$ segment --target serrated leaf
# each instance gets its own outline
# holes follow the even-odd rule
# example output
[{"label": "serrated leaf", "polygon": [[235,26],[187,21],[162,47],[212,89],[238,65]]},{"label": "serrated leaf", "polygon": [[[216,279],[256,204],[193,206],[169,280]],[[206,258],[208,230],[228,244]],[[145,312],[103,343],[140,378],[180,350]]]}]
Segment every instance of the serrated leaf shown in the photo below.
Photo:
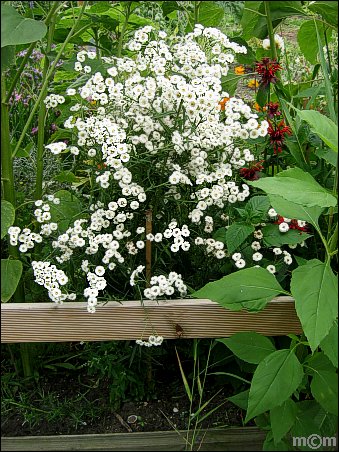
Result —
[{"label": "serrated leaf", "polygon": [[9,202],[5,200],[1,200],[1,239],[7,234],[8,230],[9,227],[13,225],[15,218],[15,210],[12,204]]},{"label": "serrated leaf", "polygon": [[256,230],[252,225],[247,224],[238,222],[239,223],[233,223],[226,231],[226,238],[227,250],[231,255],[247,238],[249,236]]},{"label": "serrated leaf", "polygon": [[329,265],[322,262],[316,259],[312,259],[306,264],[292,271],[291,290],[292,294],[295,300],[296,311],[301,322],[305,334],[313,352],[328,334],[338,314],[337,296],[338,288],[338,282]]},{"label": "serrated leaf", "polygon": [[255,332],[240,332],[235,334],[228,338],[218,339],[217,341],[222,343],[226,345],[236,356],[246,362],[254,364],[258,364],[268,355],[275,351],[275,347],[271,341],[266,337],[262,335]]},{"label": "serrated leaf", "polygon": [[332,326],[327,336],[321,341],[320,346],[323,351],[326,355],[331,361],[335,367],[338,367],[338,321],[336,320]]},{"label": "serrated leaf", "polygon": [[298,168],[292,168],[279,173],[275,176],[262,178],[256,181],[248,181],[248,184],[261,189],[270,195],[275,195],[280,196],[293,203],[302,205],[306,207],[314,207],[312,206],[326,207],[335,206],[337,202],[336,198],[324,188],[308,173]]},{"label": "serrated leaf", "polygon": [[310,386],[312,394],[314,397],[324,409],[326,411],[335,415],[338,415],[338,375],[334,372],[321,370],[315,373]]},{"label": "serrated leaf", "polygon": [[303,377],[303,370],[302,366],[294,354],[289,350],[280,350],[272,353],[265,358],[258,366],[254,373],[250,390],[247,414],[245,421],[246,422],[258,415],[274,408],[280,405],[288,399],[299,386]]},{"label": "serrated leaf", "polygon": [[273,275],[264,268],[253,267],[246,269],[240,270],[224,277],[217,281],[209,283],[192,295],[196,298],[206,298],[219,303],[219,304],[232,310],[240,310],[246,305],[247,310],[253,304],[260,303],[261,309],[271,300],[276,296],[284,292],[284,291]]},{"label": "serrated leaf", "polygon": [[270,224],[263,227],[262,230],[263,236],[263,240],[266,245],[270,247],[279,247],[285,244],[290,245],[298,244],[302,242],[312,236],[304,232],[297,230],[290,229],[290,230],[284,233],[280,232],[278,225],[274,224]]},{"label": "serrated leaf", "polygon": [[16,289],[19,283],[21,276],[23,267],[21,261],[17,260],[9,259],[1,259],[1,302],[6,302],[10,300]]},{"label": "serrated leaf", "polygon": [[297,413],[297,406],[292,399],[287,399],[283,404],[274,408],[270,412],[270,418],[273,437],[276,444],[287,434],[293,425],[295,421]]}]

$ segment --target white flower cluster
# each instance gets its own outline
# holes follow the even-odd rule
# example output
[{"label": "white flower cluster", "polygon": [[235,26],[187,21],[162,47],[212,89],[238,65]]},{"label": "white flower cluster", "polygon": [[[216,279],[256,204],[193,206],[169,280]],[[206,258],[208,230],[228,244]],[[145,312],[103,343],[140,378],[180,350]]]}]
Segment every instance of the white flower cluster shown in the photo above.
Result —
[{"label": "white flower cluster", "polygon": [[195,240],[195,245],[204,245],[206,248],[206,253],[214,255],[217,259],[223,259],[226,255],[226,251],[225,253],[224,246],[225,246],[223,242],[210,238],[205,239],[201,237],[196,237]]},{"label": "white flower cluster", "polygon": [[45,146],[46,149],[50,150],[52,154],[57,155],[59,154],[67,148],[67,147],[66,143],[62,142],[56,142],[46,145]]},{"label": "white flower cluster", "polygon": [[76,294],[65,294],[61,292],[60,286],[64,286],[68,282],[68,278],[64,272],[56,267],[55,265],[51,265],[50,262],[32,261],[32,266],[35,278],[35,282],[40,285],[44,286],[48,291],[49,298],[53,301],[57,303],[61,303],[67,299],[72,300],[76,298]]},{"label": "white flower cluster", "polygon": [[144,295],[146,299],[154,300],[164,295],[170,296],[174,294],[175,288],[183,298],[187,293],[187,288],[182,279],[181,275],[174,272],[170,272],[167,279],[165,275],[156,276],[152,276],[150,281],[151,287],[144,290]]},{"label": "white flower cluster", "polygon": [[[285,47],[283,38],[280,35],[276,34],[275,33],[274,38],[275,44],[277,48],[281,50],[283,53]],[[262,47],[266,50],[269,50],[270,48],[270,39],[268,38],[266,39],[264,39],[262,43]]]},{"label": "white flower cluster", "polygon": [[89,313],[95,313],[95,307],[97,304],[97,298],[100,291],[104,290],[107,284],[106,280],[102,276],[105,271],[102,266],[97,266],[94,273],[89,271],[87,274],[87,279],[89,283],[89,287],[84,290],[84,295],[87,299],[88,304],[87,309]]},{"label": "white flower cluster", "polygon": [[21,228],[13,226],[8,229],[8,233],[10,238],[10,243],[12,246],[16,246],[20,243],[19,247],[19,251],[24,253],[33,248],[35,243],[42,243],[42,237],[40,234],[32,232],[29,228],[24,228],[21,232]]},{"label": "white flower cluster", "polygon": [[[78,271],[87,274],[88,285],[82,294],[88,299],[88,310],[94,313],[100,291],[105,289],[110,277],[109,271],[129,269],[132,288],[144,260],[145,239],[153,242],[160,252],[180,253],[190,250],[194,245],[203,244],[211,255],[219,260],[227,256],[223,243],[212,239],[209,235],[219,226],[220,210],[245,201],[250,194],[248,185],[242,183],[238,171],[255,157],[244,141],[267,135],[268,122],[260,120],[257,114],[239,98],[229,96],[221,85],[237,53],[246,53],[246,47],[231,42],[220,30],[196,25],[192,33],[182,36],[167,37],[166,33],[148,26],[138,30],[127,46],[133,57],[103,57],[102,62],[108,73],[93,72],[85,66],[86,60],[95,58],[94,52],[78,52],[75,70],[89,75],[79,74],[78,89],[70,88],[66,91],[70,101],[70,115],[64,123],[64,128],[72,130],[76,140],[68,146],[63,142],[49,143],[46,148],[56,155],[68,149],[81,168],[85,168],[94,184],[91,188],[91,206],[84,206],[84,217],[71,223],[66,231],[52,238],[53,255],[59,264],[67,263],[71,259],[79,263]],[[163,295],[170,296],[176,290],[184,297],[187,289],[180,275],[172,272],[167,276],[152,277],[151,286],[143,291],[146,298],[155,299]],[[36,211],[36,217],[44,221],[40,233],[47,238],[55,229],[48,217],[49,211],[42,203]],[[154,229],[161,232],[144,236],[145,209],[153,208]],[[221,108],[221,100],[227,100]],[[90,197],[84,188],[84,196]]]},{"label": "white flower cluster", "polygon": [[54,94],[52,94],[47,96],[46,97],[44,101],[44,102],[47,108],[54,108],[58,106],[59,104],[63,104],[65,102],[65,98],[63,96]]},{"label": "white flower cluster", "polygon": [[147,341],[144,341],[140,339],[136,340],[136,344],[140,345],[141,346],[151,347],[152,346],[159,346],[161,345],[163,341],[163,337],[161,336],[150,335]]},{"label": "white flower cluster", "polygon": [[135,281],[136,277],[137,277],[142,273],[145,268],[145,266],[140,265],[131,273],[130,278],[130,285],[133,286],[135,285]]}]

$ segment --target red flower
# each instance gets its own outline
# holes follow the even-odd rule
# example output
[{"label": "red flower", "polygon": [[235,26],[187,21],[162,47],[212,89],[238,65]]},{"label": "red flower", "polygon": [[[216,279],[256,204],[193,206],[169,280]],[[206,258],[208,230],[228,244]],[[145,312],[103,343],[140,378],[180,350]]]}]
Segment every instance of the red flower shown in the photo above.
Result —
[{"label": "red flower", "polygon": [[283,68],[275,61],[277,60],[270,60],[270,59],[266,57],[261,60],[261,62],[256,62],[255,68],[257,73],[262,76],[261,83],[263,86],[267,86],[271,83],[276,83],[276,79],[277,80],[275,75],[277,71],[281,70]]},{"label": "red flower", "polygon": [[277,124],[275,124],[269,121],[268,133],[270,136],[270,141],[273,148],[275,154],[282,152],[282,148],[284,140],[285,140],[285,135],[291,135],[292,131],[290,127],[285,124],[284,120],[282,120]]},{"label": "red flower", "polygon": [[[308,232],[308,228],[307,224],[304,226],[299,226],[298,224],[298,220],[294,219],[292,219],[289,224],[289,229],[299,230],[300,231],[304,232]],[[274,224],[278,224],[278,225],[284,222],[285,222],[284,217],[279,215],[278,216],[277,221],[274,222]]]},{"label": "red flower", "polygon": [[279,110],[279,104],[277,103],[269,102],[267,105],[267,114],[268,118],[272,119],[276,116],[281,116],[281,112]]},{"label": "red flower", "polygon": [[247,180],[258,180],[259,178],[260,171],[264,168],[263,167],[261,164],[261,162],[256,162],[249,168],[242,168],[239,170],[240,176]]}]

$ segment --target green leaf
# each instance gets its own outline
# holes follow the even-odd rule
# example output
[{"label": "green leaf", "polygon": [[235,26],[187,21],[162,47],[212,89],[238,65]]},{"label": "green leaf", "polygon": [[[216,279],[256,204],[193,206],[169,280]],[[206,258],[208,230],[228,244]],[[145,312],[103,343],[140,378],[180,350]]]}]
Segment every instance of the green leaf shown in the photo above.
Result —
[{"label": "green leaf", "polygon": [[52,204],[50,208],[51,217],[51,221],[58,223],[58,227],[60,232],[64,232],[68,227],[71,222],[78,218],[81,212],[81,204],[79,199],[74,195],[70,192],[66,190],[60,190],[53,195],[61,200],[59,205]]},{"label": "green leaf", "polygon": [[[255,53],[254,53],[252,49],[245,40],[241,37],[236,36],[238,37],[233,37],[232,36],[231,41],[237,43],[242,46],[246,47],[248,53],[244,54],[237,54],[237,62],[241,64],[253,64],[253,63],[256,59]],[[233,2],[230,3],[233,4]]]},{"label": "green leaf", "polygon": [[1,259],[1,302],[6,302],[10,300],[16,289],[20,280],[22,272],[23,267],[21,261],[17,260],[7,259]]},{"label": "green leaf", "polygon": [[338,367],[338,321],[336,320],[332,326],[327,336],[321,341],[320,346],[323,351],[326,355],[331,361],[335,367]]},{"label": "green leaf", "polygon": [[245,303],[247,309],[259,302],[261,309],[271,300],[279,294],[284,293],[284,291],[273,275],[264,268],[253,267],[246,269],[240,270],[224,277],[217,281],[206,284],[204,287],[194,293],[193,296],[197,298],[206,298],[219,303],[219,304],[232,310],[241,310]]},{"label": "green leaf", "polygon": [[[318,51],[319,53],[318,45],[316,37],[316,30],[314,20],[308,20],[310,21],[303,22],[300,27],[298,33],[297,38],[299,45],[301,51],[307,60],[312,64],[316,64],[318,60],[317,61]],[[329,41],[331,40],[332,30],[327,28],[326,33],[327,40]],[[325,39],[323,35],[321,37],[322,45],[325,45]],[[322,29],[322,25],[320,21],[316,21],[321,30]]]},{"label": "green leaf", "polygon": [[[270,10],[271,19],[274,30],[282,21],[284,19],[291,16],[295,16],[306,15],[302,8],[301,2],[297,1],[272,1],[268,2]],[[268,34],[267,21],[265,14],[264,2],[263,1],[261,6],[260,4],[259,12],[262,14],[258,18],[253,31],[253,36],[262,39],[266,38]]]},{"label": "green leaf", "polygon": [[259,195],[257,196],[253,196],[247,203],[245,208],[248,215],[251,220],[255,224],[267,218],[267,213],[271,206],[270,201],[268,197],[264,195]]},{"label": "green leaf", "polygon": [[324,0],[320,1],[316,1],[309,5],[308,6],[309,9],[314,12],[318,13],[323,17],[325,21],[336,28],[338,27],[338,2],[334,1],[329,1]]},{"label": "green leaf", "polygon": [[292,168],[279,173],[275,176],[262,178],[256,181],[248,181],[248,184],[261,189],[270,195],[278,195],[291,202],[296,204],[300,204],[306,207],[314,207],[312,206],[326,207],[335,206],[337,202],[336,198],[318,183],[309,173],[305,172],[299,168]]},{"label": "green leaf", "polygon": [[230,96],[234,96],[239,82],[241,78],[241,77],[236,75],[233,73],[229,73],[225,76],[221,76],[221,83],[223,91],[227,92]]},{"label": "green leaf", "polygon": [[15,61],[15,46],[7,46],[1,48],[1,72],[2,72],[9,68]]},{"label": "green leaf", "polygon": [[338,153],[337,153],[331,149],[327,148],[326,149],[318,148],[315,150],[315,154],[319,157],[322,158],[328,163],[335,167],[337,166],[338,160]]},{"label": "green leaf", "polygon": [[311,110],[297,110],[297,114],[301,119],[305,121],[309,124],[312,131],[314,133],[322,139],[326,145],[330,147],[334,151],[338,154],[338,128],[336,124],[329,118],[317,111]]},{"label": "green leaf", "polygon": [[308,260],[296,255],[292,256],[294,257],[299,267],[300,266],[307,264]]},{"label": "green leaf", "polygon": [[290,448],[289,444],[284,441],[279,441],[277,444],[274,440],[272,431],[268,431],[268,432],[264,441],[262,450],[271,452],[275,451],[279,451],[279,452],[284,451],[288,451],[291,449]]},{"label": "green leaf", "polygon": [[217,2],[206,1],[202,1],[199,6],[198,15],[198,22],[206,27],[216,27],[220,24],[223,19],[225,13],[223,8],[218,5]]},{"label": "green leaf", "polygon": [[231,254],[245,241],[248,236],[252,234],[255,230],[254,226],[243,223],[237,222],[239,223],[233,223],[226,231],[226,235],[227,251]]},{"label": "green leaf", "polygon": [[254,36],[254,30],[259,18],[258,12],[263,2],[261,1],[246,1],[242,17],[240,23],[243,29],[242,37],[246,40],[248,40]]},{"label": "green leaf", "polygon": [[319,216],[321,215],[324,210],[325,209],[317,206],[311,207],[305,207],[299,204],[296,204],[291,201],[286,200],[280,196],[274,195],[269,195],[272,207],[276,210],[278,214],[283,216],[287,218],[304,220],[312,224],[315,228],[319,228],[318,223]]},{"label": "green leaf", "polygon": [[219,339],[216,341],[221,342],[227,346],[236,356],[245,361],[249,363],[255,364],[259,364],[265,357],[275,351],[275,347],[270,340],[266,337],[262,335],[255,332],[240,332],[235,334],[228,338]]},{"label": "green leaf", "polygon": [[9,227],[13,225],[15,218],[15,210],[12,204],[9,202],[5,200],[1,200],[1,239],[7,234],[8,230]]},{"label": "green leaf", "polygon": [[276,444],[280,442],[283,437],[288,433],[295,421],[297,412],[297,406],[292,399],[287,399],[283,404],[274,408],[270,412],[270,418],[273,437]]},{"label": "green leaf", "polygon": [[299,386],[303,377],[303,371],[302,366],[299,362],[294,353],[289,350],[280,350],[272,353],[265,358],[258,366],[254,373],[250,390],[248,408],[245,422],[260,414],[272,409],[280,405],[288,399]]},{"label": "green leaf", "polygon": [[260,84],[256,97],[256,101],[260,107],[264,107],[267,104],[268,96],[270,90],[269,83],[268,85],[262,84]]},{"label": "green leaf", "polygon": [[312,236],[304,232],[297,230],[290,229],[290,230],[284,233],[280,232],[278,225],[274,224],[269,224],[262,228],[262,232],[264,236],[263,240],[266,245],[270,247],[279,247],[285,244],[291,245],[298,244],[302,242]]},{"label": "green leaf", "polygon": [[170,14],[174,11],[181,10],[183,9],[179,2],[175,1],[164,1],[161,6],[163,13],[164,16],[168,16]]},{"label": "green leaf", "polygon": [[338,282],[329,265],[323,263],[316,259],[312,259],[306,264],[292,271],[291,290],[292,294],[295,300],[295,305],[297,313],[310,346],[313,352],[318,347],[321,342],[328,334],[338,313],[337,296],[338,286]]},{"label": "green leaf", "polygon": [[10,5],[1,5],[1,47],[12,45],[24,44],[37,41],[43,38],[47,31],[46,25],[42,22],[23,17]]},{"label": "green leaf", "polygon": [[314,397],[324,409],[326,411],[333,414],[338,415],[338,375],[334,372],[321,370],[315,373],[310,386],[312,394]]},{"label": "green leaf", "polygon": [[296,438],[300,438],[300,442],[296,444],[298,450],[304,450],[309,451],[310,449],[306,444],[304,445],[303,440],[306,442],[306,438],[314,434],[321,435],[321,430],[319,425],[317,421],[317,417],[322,409],[318,403],[314,401],[310,401],[306,400],[308,401],[297,402],[297,413],[295,422],[291,429],[290,435]]},{"label": "green leaf", "polygon": [[323,370],[328,371],[335,372],[336,370],[332,363],[330,361],[328,357],[322,352],[316,352],[312,355],[309,355],[306,359],[303,364],[304,364],[306,369],[306,373],[309,374],[313,375],[318,372]]},{"label": "green leaf", "polygon": [[229,402],[230,401],[244,410],[246,410],[248,405],[249,390],[246,390],[228,398]]},{"label": "green leaf", "polygon": [[62,172],[55,176],[54,179],[60,182],[66,182],[70,183],[77,182],[79,178],[74,175],[75,174],[70,171],[62,171]]}]

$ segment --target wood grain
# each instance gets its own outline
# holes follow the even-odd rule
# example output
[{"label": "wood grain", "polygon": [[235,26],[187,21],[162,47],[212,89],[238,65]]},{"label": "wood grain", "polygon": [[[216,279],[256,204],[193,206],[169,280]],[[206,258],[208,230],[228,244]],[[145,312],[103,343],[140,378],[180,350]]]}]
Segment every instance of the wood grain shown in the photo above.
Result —
[{"label": "wood grain", "polygon": [[[1,451],[68,451],[72,450],[85,451],[185,451],[185,443],[184,438],[187,432],[164,431],[166,432],[150,432],[115,434],[97,434],[48,436],[28,437],[3,437],[1,440]],[[261,451],[266,432],[262,431],[255,427],[234,427],[226,429],[212,429],[201,431],[198,435],[197,448],[201,444],[200,448],[194,450],[207,451]]]},{"label": "wood grain", "polygon": [[58,342],[81,341],[126,340],[145,338],[154,333],[161,335],[166,339],[178,339],[177,328],[179,324],[182,330],[181,338],[206,338],[227,337],[239,331],[253,331],[270,336],[279,336],[291,333],[300,334],[302,331],[300,323],[296,314],[293,299],[289,297],[278,297],[269,303],[263,311],[256,313],[251,313],[244,311],[230,311],[209,300],[199,299],[191,299],[163,301],[145,301],[143,307],[139,301],[109,302],[102,306],[98,306],[95,314],[88,313],[84,302],[69,302],[59,305],[51,303],[10,303],[1,305],[1,343],[32,342]]}]

